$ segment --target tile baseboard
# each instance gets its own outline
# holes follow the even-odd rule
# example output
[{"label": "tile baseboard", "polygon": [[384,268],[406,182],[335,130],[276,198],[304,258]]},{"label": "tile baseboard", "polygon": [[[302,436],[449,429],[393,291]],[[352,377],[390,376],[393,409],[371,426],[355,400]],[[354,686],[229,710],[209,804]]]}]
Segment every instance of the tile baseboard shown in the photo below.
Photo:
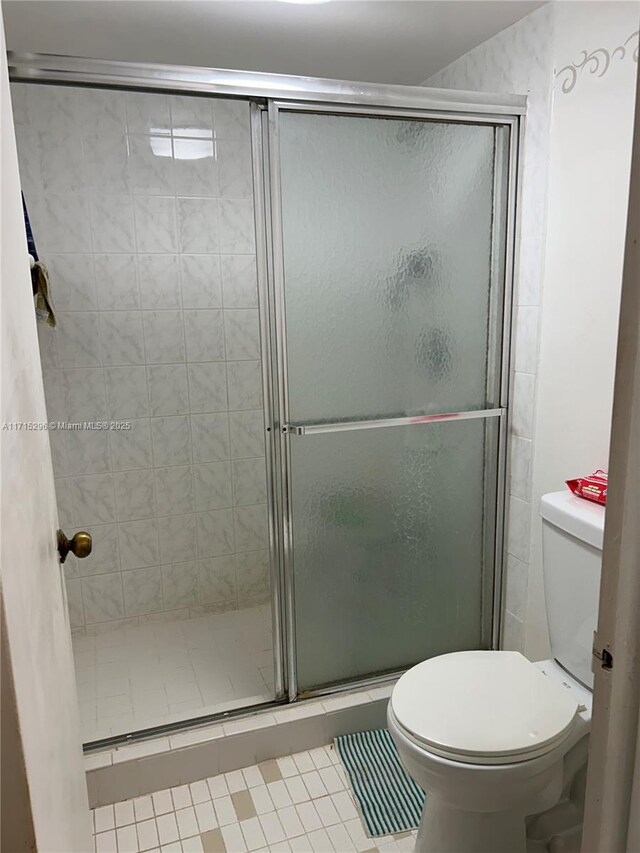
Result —
[{"label": "tile baseboard", "polygon": [[271,708],[225,722],[196,728],[85,755],[85,763],[90,807],[94,808],[177,786],[331,743],[336,736],[353,732],[381,728],[386,725],[386,710],[393,683],[380,687],[302,701],[275,710]]}]

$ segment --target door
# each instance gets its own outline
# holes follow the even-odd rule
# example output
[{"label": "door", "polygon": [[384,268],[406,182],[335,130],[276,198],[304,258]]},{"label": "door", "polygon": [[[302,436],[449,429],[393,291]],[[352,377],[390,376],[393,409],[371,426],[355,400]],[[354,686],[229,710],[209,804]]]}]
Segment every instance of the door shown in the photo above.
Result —
[{"label": "door", "polygon": [[503,343],[511,126],[482,120],[410,115],[369,115],[280,104],[272,106],[270,117],[276,301],[279,307],[282,448],[285,470],[283,498],[290,634],[290,694],[403,669],[438,653],[491,646],[497,532],[501,497],[501,436],[506,408],[506,368]]},{"label": "door", "polygon": [[[3,785],[3,806],[10,805],[10,813],[3,808],[3,841],[9,849],[36,849],[53,853],[84,853],[92,848],[88,801],[82,761],[79,720],[63,575],[56,550],[57,513],[47,430],[6,426],[13,424],[46,424],[46,413],[23,218],[4,41],[2,33],[2,141],[1,145],[2,193],[1,311],[2,315],[2,428],[1,441],[2,502],[1,513],[2,536],[3,654],[3,681],[8,672],[13,698],[3,690],[2,736],[12,740],[14,767],[6,768],[3,749],[3,775],[10,769],[14,784]],[[4,796],[13,793],[11,804]]]}]

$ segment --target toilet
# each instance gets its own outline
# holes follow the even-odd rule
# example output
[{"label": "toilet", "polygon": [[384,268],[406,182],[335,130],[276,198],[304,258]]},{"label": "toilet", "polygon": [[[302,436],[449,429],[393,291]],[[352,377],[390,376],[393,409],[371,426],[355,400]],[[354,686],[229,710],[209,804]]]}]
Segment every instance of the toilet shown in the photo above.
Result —
[{"label": "toilet", "polygon": [[427,794],[415,849],[421,853],[526,853],[528,826],[550,835],[561,832],[571,810],[565,799],[585,773],[591,717],[593,677],[591,670],[593,633],[596,628],[605,508],[565,492],[543,495],[541,503],[544,584],[552,659],[533,663],[519,653],[508,651],[463,651],[442,655],[422,662],[405,673],[394,687],[387,711],[388,727],[406,771]]}]

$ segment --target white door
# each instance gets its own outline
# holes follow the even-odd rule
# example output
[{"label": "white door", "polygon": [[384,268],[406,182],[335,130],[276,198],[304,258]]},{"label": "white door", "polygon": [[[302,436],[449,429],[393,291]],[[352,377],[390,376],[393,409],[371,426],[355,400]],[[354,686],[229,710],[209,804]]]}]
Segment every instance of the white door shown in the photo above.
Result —
[{"label": "white door", "polygon": [[[12,679],[15,702],[14,739],[16,757],[11,780],[3,778],[3,801],[5,785],[24,790],[24,837],[31,835],[37,850],[47,853],[86,853],[93,849],[85,777],[83,770],[78,708],[63,574],[56,549],[57,513],[48,432],[10,428],[16,422],[46,423],[45,403],[20,195],[18,167],[10,99],[4,37],[0,19],[1,127],[0,220],[1,224],[0,281],[1,386],[0,476],[1,490],[1,577],[6,634],[3,658]],[[3,727],[11,725],[11,714],[3,715]]]}]

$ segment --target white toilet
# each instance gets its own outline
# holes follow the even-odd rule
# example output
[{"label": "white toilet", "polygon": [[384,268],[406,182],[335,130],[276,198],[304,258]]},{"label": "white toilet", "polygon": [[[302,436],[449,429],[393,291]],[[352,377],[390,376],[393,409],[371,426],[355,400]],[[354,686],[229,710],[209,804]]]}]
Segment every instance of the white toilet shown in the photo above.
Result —
[{"label": "white toilet", "polygon": [[437,656],[410,669],[395,685],[388,708],[388,726],[405,769],[427,794],[415,850],[425,853],[521,853],[527,850],[526,817],[545,813],[545,820],[538,819],[539,832],[548,831],[554,811],[566,818],[567,806],[564,800],[574,780],[585,773],[591,717],[592,646],[597,614],[605,508],[576,497],[567,491],[545,495],[541,501],[544,584],[553,660],[531,663],[519,653],[504,651],[467,651]]}]

